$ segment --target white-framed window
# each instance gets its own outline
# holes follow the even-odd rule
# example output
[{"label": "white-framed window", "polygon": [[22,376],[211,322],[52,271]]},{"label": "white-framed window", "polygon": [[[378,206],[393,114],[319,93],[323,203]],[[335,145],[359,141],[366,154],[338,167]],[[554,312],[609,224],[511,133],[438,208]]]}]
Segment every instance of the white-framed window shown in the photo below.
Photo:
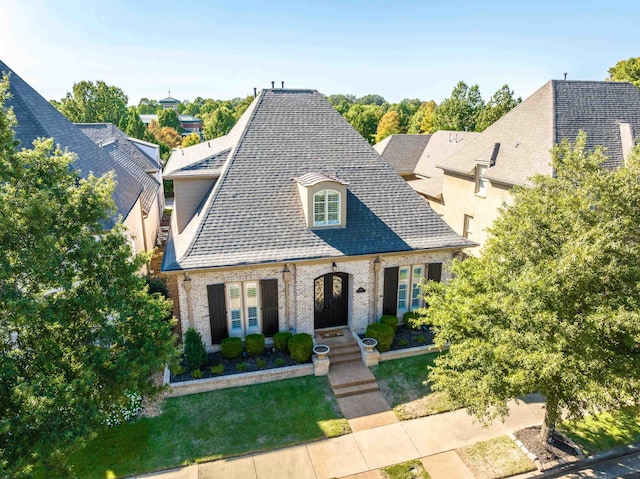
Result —
[{"label": "white-framed window", "polygon": [[261,324],[259,301],[259,286],[257,281],[246,281],[248,282],[226,283],[228,325],[229,335],[244,338],[247,334],[258,333],[261,331],[260,322]]},{"label": "white-framed window", "polygon": [[472,239],[473,231],[473,223],[474,217],[470,215],[464,215],[463,233],[463,237],[470,239]]},{"label": "white-framed window", "polygon": [[423,284],[425,276],[425,265],[415,265],[411,266],[400,266],[398,269],[398,289],[397,316],[401,319],[405,312],[421,308],[424,304],[422,296],[422,290],[421,285]]},{"label": "white-framed window", "polygon": [[484,197],[486,196],[488,180],[484,176],[487,169],[487,165],[478,164],[476,167],[476,195]]},{"label": "white-framed window", "polygon": [[339,192],[332,190],[323,190],[313,195],[313,225],[317,226],[340,225],[341,195]]}]

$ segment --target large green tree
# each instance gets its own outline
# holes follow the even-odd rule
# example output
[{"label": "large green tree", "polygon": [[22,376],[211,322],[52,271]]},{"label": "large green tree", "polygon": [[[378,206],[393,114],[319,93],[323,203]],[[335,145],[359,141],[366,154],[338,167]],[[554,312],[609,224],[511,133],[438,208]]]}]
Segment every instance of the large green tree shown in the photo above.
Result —
[{"label": "large green tree", "polygon": [[236,120],[231,104],[225,103],[210,113],[202,115],[203,123],[203,132],[207,141],[227,134],[235,124]]},{"label": "large green tree", "polygon": [[497,91],[494,94],[483,108],[478,117],[478,121],[476,127],[476,131],[482,131],[484,130],[516,106],[521,103],[522,99],[520,97],[516,98],[513,91],[505,84]]},{"label": "large green tree", "polygon": [[364,105],[357,103],[350,107],[348,111],[342,116],[371,144],[375,143],[375,136],[377,132],[377,127],[379,122],[384,114],[384,111],[381,107],[374,104]]},{"label": "large green tree", "polygon": [[630,82],[640,89],[640,57],[634,57],[617,62],[615,66],[611,67],[608,71],[613,81],[626,81]]},{"label": "large green tree", "polygon": [[175,129],[179,134],[182,130],[179,119],[177,114],[174,110],[170,109],[162,109],[158,114],[158,118],[157,122],[160,127],[167,127]]},{"label": "large green tree", "polygon": [[426,320],[435,324],[437,344],[452,343],[449,353],[438,358],[430,377],[435,390],[446,392],[455,403],[482,419],[489,420],[507,413],[507,401],[532,392],[541,392],[546,398],[545,420],[541,438],[546,439],[565,410],[570,417],[578,417],[590,411],[639,403],[640,398],[640,223],[640,153],[637,148],[624,167],[612,171],[601,168],[605,158],[603,150],[585,151],[586,137],[582,132],[574,144],[566,141],[553,149],[554,176],[535,176],[532,187],[514,187],[511,205],[504,207],[480,256],[452,264],[453,279],[446,285],[430,283],[427,288]]},{"label": "large green tree", "polygon": [[137,107],[137,111],[139,115],[148,114],[157,114],[162,108],[160,104],[155,100],[151,100],[147,98],[141,98]]},{"label": "large green tree", "polygon": [[377,132],[375,138],[375,142],[377,143],[381,141],[391,135],[401,133],[401,129],[400,125],[401,121],[400,114],[396,111],[389,111],[383,115],[377,127]]},{"label": "large green tree", "polygon": [[434,114],[436,106],[436,102],[432,100],[427,102],[423,102],[411,119],[409,124],[408,133],[412,134],[429,133],[434,133]]},{"label": "large green tree", "polygon": [[[175,354],[170,322],[164,321],[169,305],[166,300],[150,295],[139,272],[148,256],[134,256],[124,227],[119,224],[107,232],[103,226],[114,210],[112,195],[114,183],[110,176],[80,178],[72,166],[74,155],[54,148],[52,140],[37,140],[32,149],[17,151],[10,127],[14,121],[11,112],[0,108],[0,272],[0,477],[28,477],[33,467],[45,468],[47,477],[64,477],[70,473],[63,468],[65,452],[103,424],[108,410],[127,401],[126,393],[153,394],[157,389],[151,378]],[[0,105],[4,104],[8,85],[5,80],[0,87]]]},{"label": "large green tree", "polygon": [[484,102],[481,96],[478,85],[474,85],[470,87],[464,82],[460,81],[454,88],[450,97],[442,101],[436,108],[434,114],[434,131],[441,130],[475,131],[479,116],[484,107]]},{"label": "large green tree", "polygon": [[128,115],[126,127],[124,130],[127,135],[133,138],[142,139],[144,138],[145,130],[146,128],[139,115],[135,107],[129,107],[127,117]]},{"label": "large green tree", "polygon": [[126,115],[128,98],[120,88],[108,85],[103,81],[98,80],[95,84],[90,81],[82,81],[74,84],[71,92],[66,95],[60,102],[52,102],[69,120],[75,123],[98,123],[105,122],[119,125],[122,116]]}]

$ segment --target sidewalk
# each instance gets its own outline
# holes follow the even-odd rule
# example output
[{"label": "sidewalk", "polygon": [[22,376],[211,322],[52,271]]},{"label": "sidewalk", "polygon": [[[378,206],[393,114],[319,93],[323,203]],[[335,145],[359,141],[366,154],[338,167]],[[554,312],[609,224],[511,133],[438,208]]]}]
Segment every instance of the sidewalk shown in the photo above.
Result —
[{"label": "sidewalk", "polygon": [[510,414],[503,423],[498,421],[488,428],[484,428],[462,410],[395,423],[359,431],[346,435],[266,452],[194,465],[179,469],[139,477],[158,479],[325,479],[355,476],[349,479],[374,479],[378,477],[376,469],[421,457],[433,479],[450,477],[453,470],[460,470],[459,479],[465,479],[465,469],[457,455],[446,452],[468,445],[500,436],[542,422],[543,418],[542,401],[540,397],[533,396],[510,406]]}]

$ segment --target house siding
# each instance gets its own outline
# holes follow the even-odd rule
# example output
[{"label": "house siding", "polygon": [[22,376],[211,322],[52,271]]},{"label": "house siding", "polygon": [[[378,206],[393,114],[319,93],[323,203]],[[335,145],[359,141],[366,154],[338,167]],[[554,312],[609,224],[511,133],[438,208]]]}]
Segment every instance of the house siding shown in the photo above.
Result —
[{"label": "house siding", "polygon": [[[207,290],[207,285],[245,281],[256,281],[268,279],[277,279],[278,306],[278,324],[281,331],[288,329],[296,333],[314,333],[314,282],[316,278],[332,272],[335,261],[337,272],[346,273],[350,276],[346,292],[348,307],[348,324],[351,330],[357,333],[364,333],[368,324],[375,322],[382,313],[384,285],[384,268],[405,265],[436,263],[444,263],[442,278],[444,282],[448,277],[446,265],[452,260],[453,252],[447,251],[408,254],[381,256],[381,267],[378,274],[378,296],[374,298],[375,286],[375,257],[356,259],[329,258],[322,262],[312,262],[290,263],[286,265],[290,273],[288,303],[285,297],[285,282],[283,278],[284,265],[274,265],[205,272],[190,272],[191,286],[192,325],[199,331],[208,350],[215,351],[220,346],[212,344],[209,314],[209,304]],[[183,285],[185,275],[178,275],[180,311],[186,312],[190,310],[187,300],[187,292]],[[182,316],[182,331],[186,331],[191,325],[188,314]],[[366,292],[360,293],[355,292],[360,288],[364,288]]]}]

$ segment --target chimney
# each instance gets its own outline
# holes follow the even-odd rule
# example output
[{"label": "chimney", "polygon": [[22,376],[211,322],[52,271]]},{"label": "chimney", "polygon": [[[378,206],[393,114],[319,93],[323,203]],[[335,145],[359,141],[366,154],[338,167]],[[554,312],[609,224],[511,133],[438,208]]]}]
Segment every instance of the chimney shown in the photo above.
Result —
[{"label": "chimney", "polygon": [[281,84],[281,88],[284,89],[284,81],[282,81]]},{"label": "chimney", "polygon": [[564,80],[568,79],[567,78],[567,73],[564,73]]},{"label": "chimney", "polygon": [[630,123],[620,123],[619,126],[620,130],[620,134],[621,144],[624,162],[626,163],[628,159],[629,154],[634,145],[632,126]]},{"label": "chimney", "polygon": [[254,87],[254,98],[257,97],[257,89],[258,88]]},{"label": "chimney", "polygon": [[275,87],[275,81],[271,81],[271,88],[274,89]]}]

